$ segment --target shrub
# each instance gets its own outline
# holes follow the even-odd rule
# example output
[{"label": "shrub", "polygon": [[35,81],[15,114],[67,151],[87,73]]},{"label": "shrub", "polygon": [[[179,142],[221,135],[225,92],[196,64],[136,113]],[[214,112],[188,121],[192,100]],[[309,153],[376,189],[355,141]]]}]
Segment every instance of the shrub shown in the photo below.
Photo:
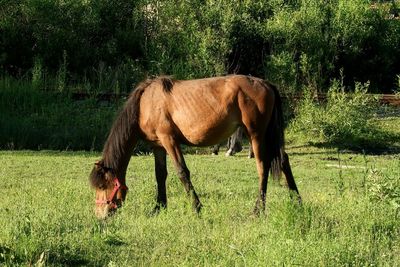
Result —
[{"label": "shrub", "polygon": [[[337,48],[336,55],[337,59],[335,63],[337,70],[344,69],[344,73],[346,78],[345,82],[350,85],[355,81],[360,81],[362,82],[371,81],[371,90],[376,91],[376,88],[392,88],[395,84],[395,77],[398,67],[398,61],[400,37],[398,33],[400,29],[400,24],[397,19],[390,19],[390,12],[384,6],[379,4],[371,5],[371,1],[361,0],[355,0],[351,1],[343,0],[339,0],[333,14],[331,34]],[[358,61],[360,64],[353,64]]]},{"label": "shrub", "polygon": [[150,1],[143,6],[144,11],[139,14],[147,25],[145,29],[147,38],[145,45],[146,68],[148,69],[150,74],[156,75],[163,74],[173,75],[178,79],[220,75],[225,73],[225,57],[229,49],[228,37],[231,21],[230,15],[232,11],[232,4],[225,5],[207,4],[200,1],[185,1],[177,3],[174,1],[165,1],[161,3],[158,1]]},{"label": "shrub", "polygon": [[[272,6],[274,15],[264,23],[263,32],[271,46],[270,54],[266,58],[266,72],[274,82],[284,86],[286,90],[291,87],[297,90],[301,90],[301,85],[312,86],[316,88],[320,88],[328,83],[327,79],[332,76],[332,72],[334,68],[335,51],[336,47],[331,35],[332,11],[335,4],[317,0],[315,1],[292,1],[288,4],[279,3],[280,1],[276,1]],[[276,66],[281,68],[276,69]]]},{"label": "shrub", "polygon": [[[400,62],[400,24],[398,19],[399,1],[393,2],[390,8],[387,4],[371,4],[370,0],[307,0],[271,0],[213,1],[195,0],[181,1],[171,0],[87,1],[23,0],[19,1],[3,0],[0,5],[0,72],[19,78],[30,72],[51,76],[55,79],[52,89],[62,91],[70,84],[90,83],[92,90],[126,91],[130,86],[126,84],[120,70],[137,72],[127,80],[127,84],[140,81],[143,76],[164,74],[173,75],[177,78],[188,78],[214,76],[229,73],[238,73],[264,77],[291,91],[299,91],[305,85],[324,92],[331,79],[339,77],[339,70],[343,69],[346,77],[345,84],[353,87],[355,81],[371,81],[371,88],[390,91],[395,84]],[[98,80],[100,69],[115,82],[105,84]],[[131,62],[135,63],[135,68],[128,68]]]},{"label": "shrub", "polygon": [[358,149],[379,148],[385,146],[387,141],[387,134],[381,131],[373,125],[371,121],[374,117],[378,102],[376,98],[367,94],[368,84],[357,83],[354,92],[346,93],[343,85],[337,81],[334,81],[329,89],[325,103],[314,101],[310,93],[306,94],[296,110],[296,116],[290,127],[291,131],[299,134],[309,142],[320,142],[345,148]]}]

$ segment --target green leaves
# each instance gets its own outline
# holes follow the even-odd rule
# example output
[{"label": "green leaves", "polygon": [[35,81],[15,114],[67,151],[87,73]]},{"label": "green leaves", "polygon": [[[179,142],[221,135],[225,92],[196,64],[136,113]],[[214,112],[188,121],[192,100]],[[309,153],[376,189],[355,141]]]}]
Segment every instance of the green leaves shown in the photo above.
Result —
[{"label": "green leaves", "polygon": [[[330,80],[339,77],[340,68],[344,70],[347,85],[352,85],[354,81],[371,81],[371,89],[391,89],[396,81],[400,55],[400,25],[395,16],[399,3],[393,1],[390,9],[386,3],[371,5],[371,1],[319,0],[306,1],[302,0],[214,1],[195,0],[185,1],[170,0],[166,1],[147,0],[133,1],[86,1],[22,0],[18,1],[3,1],[0,16],[0,27],[2,34],[0,41],[0,58],[1,70],[12,75],[20,76],[35,70],[37,59],[41,60],[42,70],[50,76],[56,76],[59,82],[54,90],[64,90],[63,84],[88,82],[93,85],[99,83],[96,73],[103,64],[109,70],[110,80],[119,81],[104,86],[101,90],[115,86],[126,92],[131,84],[139,82],[145,75],[171,74],[179,79],[213,76],[229,73],[251,74],[271,80],[290,92],[301,91],[303,86],[311,86],[325,92]],[[135,62],[135,68],[126,68],[131,62]],[[121,75],[120,68],[126,73],[136,73]],[[69,61],[65,65],[65,53]]]},{"label": "green leaves", "polygon": [[342,148],[359,149],[357,150],[384,148],[390,144],[395,143],[396,137],[385,131],[378,128],[373,122],[374,116],[378,107],[378,99],[371,95],[367,94],[369,84],[356,83],[354,92],[346,92],[342,83],[334,80],[327,94],[326,103],[314,101],[309,90],[305,91],[310,93],[305,95],[297,110],[297,114],[289,129],[302,136],[310,142],[320,142]]}]

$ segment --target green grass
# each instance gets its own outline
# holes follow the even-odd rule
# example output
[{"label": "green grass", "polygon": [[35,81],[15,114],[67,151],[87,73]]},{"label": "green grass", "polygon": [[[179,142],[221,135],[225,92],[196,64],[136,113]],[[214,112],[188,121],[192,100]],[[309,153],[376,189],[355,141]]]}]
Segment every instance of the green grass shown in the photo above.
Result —
[{"label": "green grass", "polygon": [[199,155],[187,155],[186,160],[192,176],[192,180],[204,206],[201,216],[196,216],[192,211],[181,184],[169,162],[168,192],[169,208],[155,217],[148,216],[155,202],[155,184],[153,160],[152,156],[141,156],[133,157],[129,166],[127,182],[130,189],[125,206],[113,217],[104,222],[94,219],[94,192],[88,185],[88,175],[94,161],[100,157],[98,153],[76,152],[52,152],[6,151],[0,152],[0,193],[2,197],[0,204],[0,265],[11,266],[19,265],[56,266],[84,265],[93,266],[397,266],[400,261],[400,183],[400,154],[377,156],[336,152],[338,150],[301,146],[288,148],[296,180],[304,202],[302,207],[290,203],[286,189],[270,180],[267,195],[267,214],[256,218],[250,216],[256,198],[257,182],[254,160],[247,159],[244,152],[234,157]]}]

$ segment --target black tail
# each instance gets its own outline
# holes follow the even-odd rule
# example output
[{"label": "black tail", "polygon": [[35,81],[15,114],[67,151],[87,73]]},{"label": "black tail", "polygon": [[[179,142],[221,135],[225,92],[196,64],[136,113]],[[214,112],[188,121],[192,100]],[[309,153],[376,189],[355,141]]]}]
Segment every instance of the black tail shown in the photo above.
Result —
[{"label": "black tail", "polygon": [[284,149],[284,123],[281,98],[278,90],[273,84],[266,83],[266,86],[272,89],[275,95],[275,101],[272,115],[269,123],[266,130],[265,139],[267,150],[267,154],[268,160],[271,165],[271,175],[276,179],[280,178]]}]

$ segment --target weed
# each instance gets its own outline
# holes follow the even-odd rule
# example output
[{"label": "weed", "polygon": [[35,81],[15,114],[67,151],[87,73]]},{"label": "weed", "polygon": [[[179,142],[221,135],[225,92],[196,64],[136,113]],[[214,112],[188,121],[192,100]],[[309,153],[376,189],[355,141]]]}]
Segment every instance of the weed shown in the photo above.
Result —
[{"label": "weed", "polygon": [[32,87],[37,90],[40,89],[42,89],[43,83],[43,78],[44,80],[43,73],[43,64],[41,59],[37,57],[37,58],[34,59],[34,64],[32,70]]},{"label": "weed", "polygon": [[386,175],[381,171],[377,169],[371,169],[367,178],[368,184],[368,195],[371,200],[378,202],[384,202],[391,206],[397,213],[400,217],[400,174],[397,170],[397,175]]},{"label": "weed", "polygon": [[64,49],[62,59],[63,59],[62,63],[61,63],[56,75],[56,90],[59,92],[63,92],[66,90],[67,72],[67,53]]}]

